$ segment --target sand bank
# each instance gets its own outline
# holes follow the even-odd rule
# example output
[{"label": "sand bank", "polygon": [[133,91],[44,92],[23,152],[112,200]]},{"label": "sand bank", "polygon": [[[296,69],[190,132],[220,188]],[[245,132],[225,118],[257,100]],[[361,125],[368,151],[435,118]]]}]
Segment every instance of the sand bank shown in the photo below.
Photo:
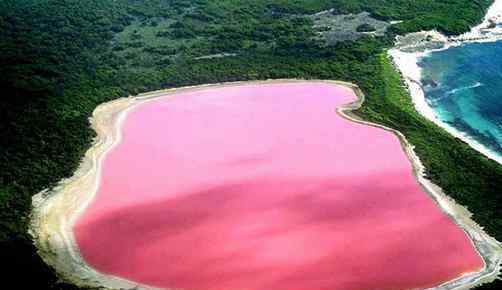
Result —
[{"label": "sand bank", "polygon": [[[63,181],[53,190],[49,192],[42,192],[35,196],[33,200],[34,206],[31,231],[40,254],[47,263],[55,268],[62,278],[78,285],[95,286],[102,286],[115,289],[155,289],[144,285],[139,285],[134,282],[97,272],[83,260],[76,245],[72,227],[77,217],[88,205],[95,195],[100,177],[102,159],[108,151],[118,144],[121,140],[120,129],[127,113],[138,105],[168,94],[225,86],[236,86],[244,83],[230,83],[177,89],[154,92],[131,98],[121,99],[101,105],[96,109],[90,122],[97,133],[97,137],[92,148],[87,152],[81,165],[73,177]],[[396,134],[400,139],[403,147],[413,165],[415,175],[422,186],[434,199],[442,210],[454,219],[456,223],[462,227],[472,240],[476,248],[484,260],[485,264],[483,271],[476,273],[470,273],[432,289],[467,289],[475,285],[494,280],[499,272],[502,253],[499,243],[484,233],[482,229],[470,219],[471,214],[464,208],[460,206],[443,194],[441,190],[424,178],[423,167],[404,137],[398,132],[381,126],[358,120],[350,112],[361,105],[364,99],[358,88],[351,84],[339,82],[320,81],[333,84],[344,85],[356,91],[360,100],[337,110],[341,115],[353,121],[386,129]],[[278,81],[255,82],[259,84],[266,83],[297,82],[297,80],[276,80]]]}]

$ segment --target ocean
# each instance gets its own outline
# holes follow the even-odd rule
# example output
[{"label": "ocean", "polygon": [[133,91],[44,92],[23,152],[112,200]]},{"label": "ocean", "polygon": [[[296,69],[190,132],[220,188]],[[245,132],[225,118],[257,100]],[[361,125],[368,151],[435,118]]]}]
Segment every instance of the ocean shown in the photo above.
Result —
[{"label": "ocean", "polygon": [[502,156],[502,41],[495,42],[475,43],[467,43],[444,50],[432,52],[418,59],[418,64],[421,68],[421,80],[427,102],[439,119],[467,135],[470,139],[474,139],[498,156]]}]

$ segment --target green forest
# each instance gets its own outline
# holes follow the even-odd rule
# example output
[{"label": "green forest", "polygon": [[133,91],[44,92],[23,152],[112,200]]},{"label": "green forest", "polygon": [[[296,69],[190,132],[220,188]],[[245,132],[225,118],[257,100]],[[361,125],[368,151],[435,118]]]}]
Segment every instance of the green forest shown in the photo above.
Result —
[{"label": "green forest", "polygon": [[[454,35],[467,31],[482,19],[492,0],[421,0],[125,0],[1,0],[0,5],[0,84],[4,91],[0,104],[0,244],[3,285],[17,285],[15,289],[79,289],[60,280],[38,256],[27,231],[31,206],[31,196],[72,174],[94,137],[88,119],[96,106],[109,100],[158,89],[209,83],[282,78],[331,79],[348,81],[358,84],[366,96],[366,103],[357,113],[363,118],[400,130],[415,147],[426,167],[428,176],[451,196],[475,213],[473,218],[498,240],[502,240],[502,166],[486,158],[419,115],[414,109],[409,96],[385,52],[391,46],[396,35],[421,30],[436,29],[448,35]],[[398,20],[382,37],[365,36],[353,41],[342,41],[330,46],[316,36],[311,15],[330,8],[336,14],[368,12],[375,18],[383,21]],[[501,289],[501,282],[484,285],[480,289]]]}]

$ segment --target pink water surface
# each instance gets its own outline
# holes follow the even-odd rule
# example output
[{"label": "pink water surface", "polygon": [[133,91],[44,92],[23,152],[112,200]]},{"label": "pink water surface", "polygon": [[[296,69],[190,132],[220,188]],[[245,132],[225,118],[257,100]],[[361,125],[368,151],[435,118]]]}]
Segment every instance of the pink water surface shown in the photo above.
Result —
[{"label": "pink water surface", "polygon": [[75,237],[84,259],[99,271],[156,287],[198,290],[383,290],[406,289],[431,286],[480,268],[483,264],[464,232],[447,217],[421,188],[412,174],[411,166],[396,136],[384,130],[351,122],[339,116],[334,108],[355,100],[354,94],[346,88],[326,83],[305,82],[212,88],[157,99],[141,105],[128,114],[122,129],[124,140],[104,158],[101,179],[96,197],[74,225]]}]

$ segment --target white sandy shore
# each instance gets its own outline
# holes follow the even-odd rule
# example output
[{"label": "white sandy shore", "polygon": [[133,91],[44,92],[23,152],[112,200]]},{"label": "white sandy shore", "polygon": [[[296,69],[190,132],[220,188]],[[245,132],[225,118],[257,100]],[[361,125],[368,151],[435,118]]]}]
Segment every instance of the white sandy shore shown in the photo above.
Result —
[{"label": "white sandy shore", "polygon": [[[81,286],[102,287],[113,289],[156,289],[117,277],[98,272],[86,263],[80,254],[71,228],[76,219],[94,197],[98,186],[102,160],[108,151],[121,141],[121,124],[130,110],[140,104],[159,97],[169,97],[174,93],[190,90],[196,90],[248,84],[263,84],[293,82],[306,82],[302,80],[273,80],[275,81],[242,82],[191,87],[153,92],[135,97],[120,99],[100,105],[94,112],[91,121],[92,127],[97,131],[97,136],[92,147],[88,150],[79,168],[71,178],[61,181],[59,185],[50,192],[44,191],[34,196],[31,226],[30,230],[41,257],[56,270],[62,279]],[[336,110],[344,117],[356,122],[385,129],[394,133],[400,138],[402,146],[413,165],[414,174],[426,192],[433,198],[440,208],[447,214],[464,230],[483,259],[486,266],[479,272],[466,274],[458,278],[427,290],[454,290],[469,289],[476,285],[493,281],[499,275],[502,258],[502,249],[500,244],[484,232],[471,218],[471,213],[443,193],[441,189],[424,178],[424,167],[403,135],[397,131],[378,125],[359,120],[350,112],[363,104],[364,98],[358,87],[350,83],[331,81],[308,81],[343,85],[355,91],[358,96],[358,101]]]},{"label": "white sandy shore", "polygon": [[502,0],[495,0],[488,10],[482,22],[478,25],[472,28],[471,31],[456,37],[451,38],[454,40],[461,41],[469,40],[474,41],[478,40],[481,41],[494,41],[502,39],[502,28],[498,27],[486,29],[492,23],[502,23]]},{"label": "white sandy shore", "polygon": [[465,133],[460,131],[449,124],[440,120],[430,105],[427,103],[421,81],[421,69],[417,64],[420,58],[429,54],[434,51],[443,50],[469,42],[492,42],[502,40],[502,27],[487,29],[491,22],[502,23],[502,0],[496,0],[488,10],[483,22],[472,29],[471,31],[456,37],[448,38],[435,31],[425,31],[421,33],[430,35],[435,39],[444,43],[444,47],[437,49],[433,49],[417,52],[405,52],[397,47],[389,50],[388,53],[391,57],[395,65],[401,73],[404,79],[417,111],[430,120],[447,131],[447,132],[469,144],[470,146],[491,159],[502,164],[502,156],[494,152]]}]

